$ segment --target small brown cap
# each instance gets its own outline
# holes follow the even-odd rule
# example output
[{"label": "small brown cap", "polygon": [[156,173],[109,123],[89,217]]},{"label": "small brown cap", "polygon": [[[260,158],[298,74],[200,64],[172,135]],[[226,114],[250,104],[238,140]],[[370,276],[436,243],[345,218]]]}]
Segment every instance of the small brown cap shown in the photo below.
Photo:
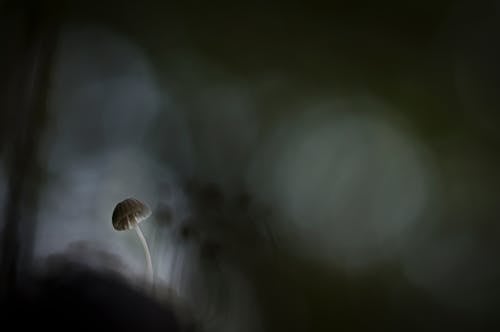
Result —
[{"label": "small brown cap", "polygon": [[138,224],[146,219],[151,215],[151,211],[149,207],[140,201],[133,198],[129,198],[122,201],[117,204],[113,211],[112,218],[112,222],[114,229],[119,231],[124,230],[128,230],[135,227]]}]

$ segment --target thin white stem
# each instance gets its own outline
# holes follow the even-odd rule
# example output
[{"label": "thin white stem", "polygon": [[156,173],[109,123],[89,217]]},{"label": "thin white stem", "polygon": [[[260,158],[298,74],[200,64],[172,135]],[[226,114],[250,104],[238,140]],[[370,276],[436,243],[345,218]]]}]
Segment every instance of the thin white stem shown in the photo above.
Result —
[{"label": "thin white stem", "polygon": [[145,253],[147,265],[147,274],[148,282],[151,287],[152,290],[153,286],[153,269],[151,257],[149,249],[145,238],[139,226],[140,225],[136,225],[135,229],[140,240],[143,246]]}]

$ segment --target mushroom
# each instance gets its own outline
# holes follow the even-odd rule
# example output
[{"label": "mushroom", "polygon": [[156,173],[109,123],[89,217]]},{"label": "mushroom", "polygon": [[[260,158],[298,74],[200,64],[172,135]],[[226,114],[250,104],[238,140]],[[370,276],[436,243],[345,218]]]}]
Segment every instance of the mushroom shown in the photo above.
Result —
[{"label": "mushroom", "polygon": [[151,215],[151,210],[147,205],[136,199],[132,198],[128,198],[118,203],[115,207],[112,214],[112,224],[115,230],[120,231],[127,230],[134,228],[143,246],[145,253],[147,265],[147,277],[150,285],[153,285],[153,267],[150,252],[145,238],[139,226],[139,224]]}]

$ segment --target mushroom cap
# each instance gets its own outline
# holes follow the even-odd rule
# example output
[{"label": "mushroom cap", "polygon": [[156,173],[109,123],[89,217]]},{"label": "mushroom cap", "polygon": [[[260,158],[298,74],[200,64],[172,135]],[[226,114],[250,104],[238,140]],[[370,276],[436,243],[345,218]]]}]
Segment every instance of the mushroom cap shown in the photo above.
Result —
[{"label": "mushroom cap", "polygon": [[132,198],[127,198],[116,205],[113,211],[112,216],[112,222],[114,229],[119,231],[124,230],[128,230],[133,228],[146,219],[151,215],[151,209],[147,205],[140,201],[136,199]]}]

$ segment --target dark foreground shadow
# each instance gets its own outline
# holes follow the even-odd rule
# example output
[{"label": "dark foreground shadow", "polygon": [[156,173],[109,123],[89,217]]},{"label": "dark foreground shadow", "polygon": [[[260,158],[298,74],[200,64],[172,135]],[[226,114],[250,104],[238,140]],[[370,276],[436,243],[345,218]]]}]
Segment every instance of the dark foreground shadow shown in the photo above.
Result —
[{"label": "dark foreground shadow", "polygon": [[28,330],[33,326],[38,330],[61,331],[81,330],[86,331],[186,331],[181,326],[174,312],[130,286],[127,282],[112,274],[93,270],[85,266],[70,262],[61,264],[56,268],[52,268],[49,273],[26,274],[7,298],[2,299],[3,313],[2,330]]}]

